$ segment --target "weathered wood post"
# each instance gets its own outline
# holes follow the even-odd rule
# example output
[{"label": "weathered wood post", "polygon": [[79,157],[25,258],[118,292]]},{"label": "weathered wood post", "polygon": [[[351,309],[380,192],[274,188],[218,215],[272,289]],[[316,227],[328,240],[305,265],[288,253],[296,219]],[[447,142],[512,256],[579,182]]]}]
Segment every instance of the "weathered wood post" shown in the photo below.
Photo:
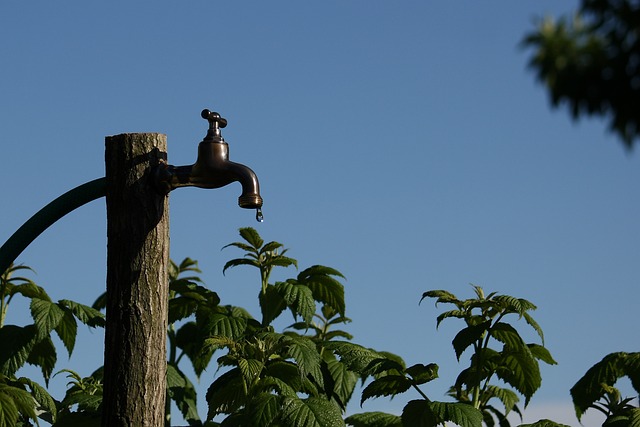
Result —
[{"label": "weathered wood post", "polygon": [[107,260],[107,289],[103,410],[102,427],[164,427],[166,375],[166,342],[168,307],[168,279],[169,245],[168,196],[157,193],[153,186],[152,168],[162,159],[166,159],[166,135],[148,133],[144,134],[123,134],[106,138],[106,148]]}]

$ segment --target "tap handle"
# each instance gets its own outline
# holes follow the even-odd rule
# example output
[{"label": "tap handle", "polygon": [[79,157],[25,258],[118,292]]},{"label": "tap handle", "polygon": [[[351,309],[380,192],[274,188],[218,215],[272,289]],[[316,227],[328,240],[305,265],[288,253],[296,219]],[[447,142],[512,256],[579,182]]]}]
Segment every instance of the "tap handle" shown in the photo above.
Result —
[{"label": "tap handle", "polygon": [[211,111],[207,109],[203,109],[201,113],[201,117],[205,119],[209,122],[209,128],[212,129],[219,128],[223,128],[227,126],[227,120],[221,117],[219,113]]}]

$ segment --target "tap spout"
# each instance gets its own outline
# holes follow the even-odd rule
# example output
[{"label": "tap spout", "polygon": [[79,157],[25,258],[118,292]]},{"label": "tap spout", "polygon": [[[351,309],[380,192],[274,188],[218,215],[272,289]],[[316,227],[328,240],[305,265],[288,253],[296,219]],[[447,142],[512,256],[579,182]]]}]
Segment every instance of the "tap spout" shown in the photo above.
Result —
[{"label": "tap spout", "polygon": [[174,166],[166,164],[160,165],[156,171],[156,183],[159,190],[165,194],[176,188],[190,186],[205,188],[220,188],[237,181],[242,184],[242,193],[237,201],[240,207],[250,209],[260,209],[264,201],[261,199],[258,179],[253,170],[242,164],[229,161],[229,149],[228,145],[221,136],[219,128],[226,126],[226,120],[221,118],[219,114],[204,110],[201,115],[209,120],[210,127],[206,137],[199,143],[197,160],[193,165],[185,166]]}]

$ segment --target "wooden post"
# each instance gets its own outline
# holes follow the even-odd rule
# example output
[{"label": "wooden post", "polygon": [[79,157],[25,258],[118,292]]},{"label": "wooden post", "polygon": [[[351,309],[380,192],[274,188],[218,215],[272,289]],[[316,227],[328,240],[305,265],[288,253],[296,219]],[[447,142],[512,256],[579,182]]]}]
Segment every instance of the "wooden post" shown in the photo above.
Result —
[{"label": "wooden post", "polygon": [[107,258],[107,288],[103,406],[102,427],[164,427],[166,381],[166,343],[168,308],[168,274],[169,250],[168,197],[158,194],[153,187],[151,170],[162,158],[166,159],[166,135],[149,133],[145,134],[123,134],[106,138],[106,150]]}]

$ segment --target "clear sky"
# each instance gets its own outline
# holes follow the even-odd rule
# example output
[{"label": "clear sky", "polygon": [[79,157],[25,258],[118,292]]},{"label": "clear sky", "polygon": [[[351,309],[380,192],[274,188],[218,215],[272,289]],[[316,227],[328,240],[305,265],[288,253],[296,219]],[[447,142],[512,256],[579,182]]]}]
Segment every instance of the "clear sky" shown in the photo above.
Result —
[{"label": "clear sky", "polygon": [[[565,110],[551,111],[546,93],[526,66],[530,54],[518,45],[537,17],[571,11],[576,1],[415,1],[221,2],[196,0],[187,2],[0,2],[0,178],[3,182],[0,239],[3,243],[33,213],[65,191],[104,174],[104,136],[128,132],[160,132],[168,135],[169,161],[175,165],[192,164],[207,124],[198,116],[203,107],[218,111],[230,122],[223,132],[233,161],[249,165],[260,178],[266,222],[256,224],[253,212],[237,208],[238,183],[219,190],[179,189],[171,194],[171,255],[176,262],[188,256],[199,260],[205,281],[227,303],[257,309],[258,272],[235,269],[222,276],[224,262],[240,253],[220,248],[238,239],[237,228],[254,225],[266,240],[282,241],[303,268],[318,263],[336,268],[346,275],[347,314],[354,320],[348,327],[357,343],[399,354],[409,363],[439,363],[441,378],[424,388],[431,398],[440,400],[460,369],[450,343],[460,324],[453,320],[436,331],[435,318],[440,311],[430,301],[417,306],[423,291],[445,288],[464,298],[472,296],[471,282],[491,291],[527,298],[539,306],[534,315],[546,333],[546,344],[560,365],[543,368],[543,386],[532,400],[527,419],[546,417],[577,426],[568,391],[587,369],[611,351],[638,351],[637,315],[640,243],[640,158],[610,135],[601,119],[573,123]],[[17,260],[36,269],[35,279],[54,299],[71,298],[89,305],[105,289],[106,219],[103,199],[71,213],[36,240]],[[84,331],[70,362],[60,346],[58,369],[70,367],[86,376],[102,363],[102,331]],[[386,398],[366,402],[362,410],[399,411],[411,393],[389,402]],[[8,323],[26,322],[26,308],[16,304],[9,313]],[[60,376],[52,379],[52,392],[60,399],[66,380]],[[201,381],[201,400],[216,371],[213,365]],[[295,270],[273,273],[276,281],[296,275]],[[597,416],[583,422],[588,427],[600,424]]]}]

